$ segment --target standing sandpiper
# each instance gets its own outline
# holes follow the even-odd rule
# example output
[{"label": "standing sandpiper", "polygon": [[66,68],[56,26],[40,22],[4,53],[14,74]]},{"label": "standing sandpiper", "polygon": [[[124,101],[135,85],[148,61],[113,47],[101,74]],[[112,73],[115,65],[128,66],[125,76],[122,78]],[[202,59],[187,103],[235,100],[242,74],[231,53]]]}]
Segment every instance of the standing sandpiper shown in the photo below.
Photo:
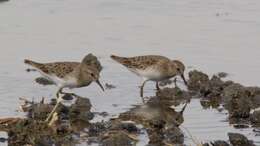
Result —
[{"label": "standing sandpiper", "polygon": [[101,88],[104,91],[103,87],[99,81],[99,74],[102,68],[99,61],[96,59],[98,58],[91,54],[87,54],[81,62],[63,62],[43,63],[39,63],[26,59],[25,58],[24,63],[30,65],[36,69],[42,76],[56,84],[59,88],[59,89],[56,95],[58,97],[59,93],[63,93],[62,90],[64,88],[78,88],[82,87],[87,86],[93,81],[95,81]]},{"label": "standing sandpiper", "polygon": [[130,57],[121,57],[113,55],[111,55],[111,58],[119,63],[123,65],[132,72],[143,78],[143,80],[140,91],[140,96],[143,97],[143,88],[146,82],[150,80],[156,82],[156,87],[158,91],[160,89],[158,83],[160,81],[171,78],[177,75],[180,75],[186,85],[188,84],[187,83],[185,79],[184,74],[185,67],[183,63],[177,60],[171,60],[163,56],[153,55],[142,56]]}]

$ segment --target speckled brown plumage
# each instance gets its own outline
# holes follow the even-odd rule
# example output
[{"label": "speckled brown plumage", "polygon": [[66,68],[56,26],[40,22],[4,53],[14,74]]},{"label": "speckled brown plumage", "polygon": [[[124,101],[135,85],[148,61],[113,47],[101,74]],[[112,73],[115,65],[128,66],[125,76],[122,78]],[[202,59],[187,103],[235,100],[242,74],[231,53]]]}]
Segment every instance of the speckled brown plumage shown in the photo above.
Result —
[{"label": "speckled brown plumage", "polygon": [[42,74],[42,76],[56,84],[59,88],[59,92],[58,90],[57,95],[62,92],[61,91],[64,87],[73,88],[78,88],[82,87],[87,86],[93,81],[97,82],[99,86],[103,89],[103,88],[99,81],[99,76],[100,72],[102,69],[102,67],[100,63],[97,59],[97,57],[91,54],[87,54],[81,62],[60,62],[44,63],[40,63],[36,62],[26,59],[25,58],[24,63],[31,65],[33,67]]},{"label": "speckled brown plumage", "polygon": [[39,69],[46,73],[51,74],[55,74],[57,77],[62,78],[63,78],[70,73],[74,71],[73,70],[81,63],[77,62],[57,62],[55,63],[47,63],[42,65]]},{"label": "speckled brown plumage", "polygon": [[121,57],[113,55],[112,54],[111,58],[120,63],[129,68],[142,69],[146,69],[148,67],[155,66],[159,65],[164,62],[169,62],[171,61],[167,58],[163,56],[155,55],[140,56],[132,57],[126,58],[128,57]]},{"label": "speckled brown plumage", "polygon": [[136,56],[134,57],[121,57],[113,55],[111,55],[111,58],[121,64],[128,68],[131,71],[144,79],[143,80],[141,87],[140,94],[141,98],[143,95],[143,89],[144,85],[148,80],[155,81],[156,81],[156,88],[159,90],[158,82],[163,80],[168,79],[177,75],[180,75],[183,79],[186,85],[186,81],[183,74],[185,68],[182,62],[177,60],[173,61],[166,57],[157,55]]},{"label": "speckled brown plumage", "polygon": [[26,58],[25,63],[30,65],[38,69],[47,74],[53,74],[60,78],[63,78],[70,73],[79,65],[80,65],[80,62],[62,62],[46,63],[39,63],[29,60],[27,60]]}]

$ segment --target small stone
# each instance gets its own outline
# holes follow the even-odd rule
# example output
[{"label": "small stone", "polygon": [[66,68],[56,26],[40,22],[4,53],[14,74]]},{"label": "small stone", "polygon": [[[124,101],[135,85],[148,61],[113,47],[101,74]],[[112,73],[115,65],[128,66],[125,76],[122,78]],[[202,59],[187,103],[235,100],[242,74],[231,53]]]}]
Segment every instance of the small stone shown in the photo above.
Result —
[{"label": "small stone", "polygon": [[112,84],[105,83],[105,88],[107,89],[111,89],[116,88],[116,86]]},{"label": "small stone", "polygon": [[226,141],[220,140],[216,140],[218,141],[211,142],[212,146],[230,146]]},{"label": "small stone", "polygon": [[260,126],[260,110],[256,111],[255,111],[251,114],[250,118],[251,122],[254,126]]},{"label": "small stone", "polygon": [[234,146],[254,146],[254,144],[250,141],[243,135],[238,133],[228,133],[230,143]]},{"label": "small stone", "polygon": [[220,72],[216,75],[220,78],[224,78],[228,76],[228,73],[222,72]]}]

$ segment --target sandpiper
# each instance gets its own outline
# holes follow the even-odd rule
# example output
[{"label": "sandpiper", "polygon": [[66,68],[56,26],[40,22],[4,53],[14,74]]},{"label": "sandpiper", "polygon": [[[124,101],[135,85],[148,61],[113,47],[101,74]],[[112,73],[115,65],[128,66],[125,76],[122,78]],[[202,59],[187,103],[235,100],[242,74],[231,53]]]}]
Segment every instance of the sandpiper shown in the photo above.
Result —
[{"label": "sandpiper", "polygon": [[29,65],[36,69],[42,76],[51,81],[57,85],[59,89],[56,95],[58,97],[60,93],[65,94],[62,91],[63,88],[78,88],[82,87],[87,86],[93,81],[95,81],[101,88],[104,92],[104,89],[102,85],[99,81],[99,74],[102,68],[99,61],[98,62],[97,57],[91,54],[87,54],[81,62],[62,62],[44,63],[40,63],[36,62],[26,59],[25,58],[24,63]]},{"label": "sandpiper", "polygon": [[138,56],[132,57],[121,57],[113,55],[111,55],[111,58],[121,64],[125,66],[129,70],[134,73],[143,78],[143,79],[140,90],[140,96],[143,97],[143,88],[146,82],[150,80],[156,82],[156,86],[157,90],[160,90],[158,82],[167,79],[171,78],[177,75],[180,75],[186,86],[187,84],[184,75],[185,66],[184,65],[181,61],[175,60],[171,60],[168,58],[163,56],[155,55]]}]

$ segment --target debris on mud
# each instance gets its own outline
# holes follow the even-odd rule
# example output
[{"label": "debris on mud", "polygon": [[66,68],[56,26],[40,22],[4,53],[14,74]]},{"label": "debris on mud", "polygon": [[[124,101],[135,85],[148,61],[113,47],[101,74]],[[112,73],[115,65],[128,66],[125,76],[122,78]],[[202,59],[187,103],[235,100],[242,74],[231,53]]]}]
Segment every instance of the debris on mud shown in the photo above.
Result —
[{"label": "debris on mud", "polygon": [[[157,91],[155,96],[149,98],[144,104],[135,106],[127,111],[119,114],[118,118],[112,118],[107,121],[97,122],[90,122],[96,115],[105,117],[109,114],[105,111],[100,113],[91,112],[91,104],[89,99],[78,96],[74,94],[66,94],[59,100],[53,99],[47,104],[44,98],[38,102],[30,101],[24,98],[20,98],[23,103],[21,106],[22,111],[27,113],[26,118],[8,118],[0,119],[0,130],[7,132],[8,136],[7,143],[12,146],[30,145],[34,146],[41,145],[47,146],[58,145],[74,146],[77,143],[86,143],[90,144],[94,143],[103,146],[135,146],[139,141],[138,137],[144,130],[148,135],[149,140],[147,145],[152,146],[159,146],[184,145],[184,135],[180,127],[184,120],[183,113],[186,107],[192,98],[199,98],[201,105],[205,108],[216,108],[220,110],[226,109],[228,112],[229,122],[237,128],[247,128],[249,124],[254,126],[256,131],[260,124],[260,113],[258,108],[260,107],[260,87],[246,87],[240,84],[229,81],[223,81],[222,79],[227,74],[220,73],[211,77],[202,72],[194,70],[189,72],[188,91],[183,90],[177,87],[173,88],[165,88]],[[230,142],[222,141],[218,140],[210,143],[206,143],[202,145],[227,146],[235,145],[240,146],[253,146],[252,142],[242,135],[239,134],[229,133]],[[55,107],[57,107],[49,122],[45,121],[51,111]],[[184,105],[180,111],[175,111],[174,106]],[[106,84],[106,87],[111,89],[116,87],[114,85]],[[39,78],[38,81],[45,84],[49,84],[44,80]],[[58,101],[59,106],[55,106]]]},{"label": "debris on mud", "polygon": [[74,143],[74,135],[76,135],[80,132],[76,130],[79,126],[79,123],[84,123],[84,127],[90,124],[87,122],[93,118],[90,111],[91,105],[87,98],[77,97],[76,101],[71,107],[61,106],[57,110],[54,115],[50,123],[44,121],[54,106],[54,103],[45,103],[44,99],[38,103],[26,100],[27,99],[22,98],[23,102],[21,106],[22,110],[27,113],[27,117],[23,118],[12,118],[0,119],[0,131],[6,131],[8,135],[8,145],[12,146],[31,145],[35,146],[36,145],[45,145],[47,146],[55,144],[55,145],[66,144]]},{"label": "debris on mud", "polygon": [[[56,103],[54,99],[49,103],[45,103],[44,98],[39,102],[30,101],[24,98],[20,98],[23,102],[21,109],[28,114],[25,118],[8,118],[0,119],[0,131],[5,131],[8,135],[8,140],[7,138],[8,145],[13,146],[31,145],[34,146],[42,145],[46,146],[59,145],[73,146],[77,143],[84,141],[90,143],[96,142],[100,144],[109,146],[124,145],[134,145],[138,140],[137,136],[140,132],[140,129],[136,127],[134,123],[123,121],[119,119],[112,119],[107,122],[95,123],[88,122],[94,117],[94,113],[91,112],[91,104],[89,99],[77,96],[75,101],[69,107],[67,101],[62,101],[63,104],[60,104],[51,118],[49,123],[45,121],[48,115],[54,107]],[[63,96],[73,96],[70,94],[66,94]]]}]

